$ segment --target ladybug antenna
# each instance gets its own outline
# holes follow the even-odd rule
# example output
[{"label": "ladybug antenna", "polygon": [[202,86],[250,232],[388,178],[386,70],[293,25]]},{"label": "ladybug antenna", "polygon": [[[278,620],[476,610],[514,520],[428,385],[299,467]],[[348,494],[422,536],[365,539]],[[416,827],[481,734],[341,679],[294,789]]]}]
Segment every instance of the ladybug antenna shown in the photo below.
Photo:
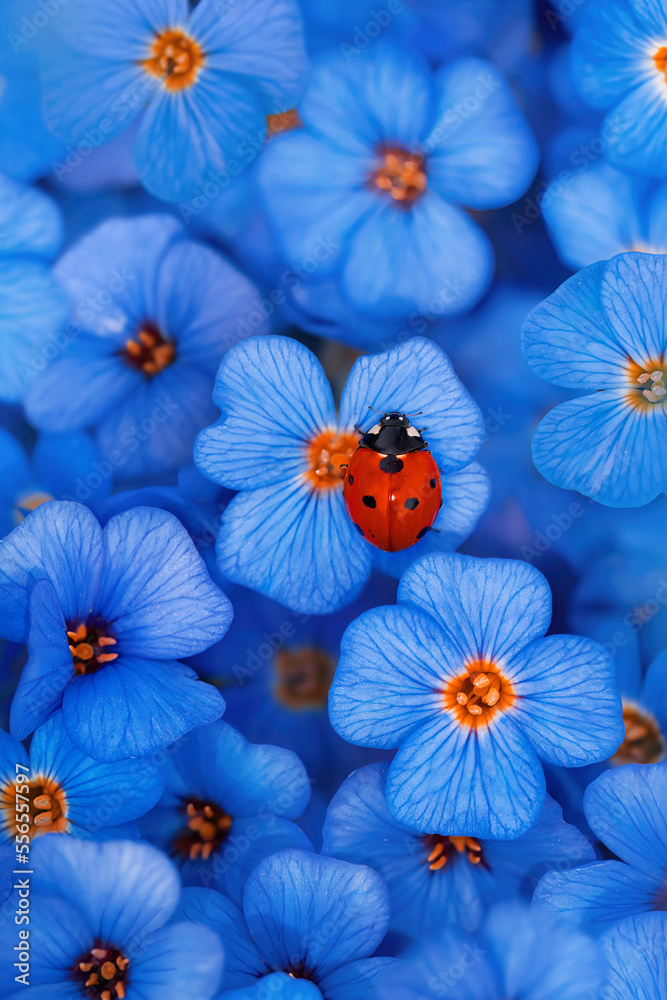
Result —
[{"label": "ladybug antenna", "polygon": [[372,412],[380,413],[385,416],[387,416],[388,415],[386,411],[377,410],[377,409],[369,405],[368,409],[374,411]]},{"label": "ladybug antenna", "polygon": [[412,416],[421,415],[423,414],[423,411],[418,411],[414,413],[407,413],[403,415],[408,417]]}]

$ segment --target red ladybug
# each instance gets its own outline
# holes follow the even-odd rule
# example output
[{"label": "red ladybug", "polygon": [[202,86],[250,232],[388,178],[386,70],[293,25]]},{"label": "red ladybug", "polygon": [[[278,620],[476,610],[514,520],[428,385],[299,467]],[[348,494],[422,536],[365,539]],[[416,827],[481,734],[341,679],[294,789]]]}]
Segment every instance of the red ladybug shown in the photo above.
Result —
[{"label": "red ladybug", "polygon": [[344,496],[347,512],[358,530],[367,541],[385,551],[397,551],[410,547],[423,537],[436,520],[441,504],[441,483],[438,468],[420,431],[411,425],[406,414],[392,412],[385,414],[362,438],[348,465],[344,481]]}]

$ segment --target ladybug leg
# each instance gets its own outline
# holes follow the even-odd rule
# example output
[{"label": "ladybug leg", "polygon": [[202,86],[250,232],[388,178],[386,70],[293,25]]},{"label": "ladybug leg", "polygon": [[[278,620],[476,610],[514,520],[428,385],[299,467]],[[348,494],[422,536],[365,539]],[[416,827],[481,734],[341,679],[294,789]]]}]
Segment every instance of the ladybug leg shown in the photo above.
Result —
[{"label": "ladybug leg", "polygon": [[358,433],[362,435],[363,435],[364,432],[363,432],[362,428],[359,427],[357,423],[355,423],[353,429]]}]

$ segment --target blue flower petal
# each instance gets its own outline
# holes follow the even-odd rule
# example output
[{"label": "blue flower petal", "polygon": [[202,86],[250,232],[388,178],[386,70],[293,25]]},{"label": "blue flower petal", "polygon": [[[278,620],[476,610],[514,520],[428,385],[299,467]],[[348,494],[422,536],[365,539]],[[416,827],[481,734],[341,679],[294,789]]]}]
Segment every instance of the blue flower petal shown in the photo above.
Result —
[{"label": "blue flower petal", "polygon": [[283,482],[308,469],[306,451],[308,441],[325,429],[335,427],[336,419],[331,388],[317,359],[305,346],[289,338],[272,336],[250,339],[230,350],[223,360],[217,376],[213,400],[222,412],[222,418],[213,426],[201,432],[196,442],[195,459],[198,468],[211,479],[232,489],[249,489]]},{"label": "blue flower petal", "polygon": [[552,635],[525,646],[507,668],[517,700],[513,707],[513,714],[532,743],[540,758],[549,763],[569,767],[575,767],[604,760],[613,755],[624,739],[621,701],[616,688],[613,660],[600,644],[578,636]]},{"label": "blue flower petal", "polygon": [[174,515],[156,508],[138,507],[112,517],[104,528],[105,572],[98,599],[98,605],[122,642],[123,654],[165,659],[188,656],[208,648],[223,637],[232,620],[232,608],[227,598],[211,581],[204,564],[185,529]]},{"label": "blue flower petal", "polygon": [[4,175],[0,174],[0,229],[3,233],[3,240],[0,246],[0,255],[29,254],[51,259],[59,250],[63,239],[64,229],[61,212],[53,200],[37,189],[17,183]]},{"label": "blue flower petal", "polygon": [[663,651],[653,661],[646,672],[643,682],[639,699],[644,708],[654,714],[664,737],[667,736],[667,651]]},{"label": "blue flower petal", "polygon": [[225,989],[250,985],[267,969],[253,941],[242,911],[236,904],[221,893],[208,889],[185,887],[181,895],[181,900],[175,915],[177,920],[186,920],[206,925],[216,932],[222,941],[225,952]]},{"label": "blue flower petal", "polygon": [[100,526],[90,511],[84,506],[67,502],[52,501],[39,506],[8,536],[0,542],[0,629],[3,637],[17,641],[25,641],[28,633],[28,603],[30,590],[35,580],[45,578],[50,580],[56,592],[58,603],[65,616],[73,619],[86,617],[93,603],[101,570],[102,552],[102,538]]},{"label": "blue flower petal", "polygon": [[557,914],[559,918],[597,934],[606,932],[627,917],[654,909],[661,883],[650,880],[629,866],[617,861],[600,861],[563,872],[550,872],[541,879],[535,891],[533,906],[537,909],[543,909]]},{"label": "blue flower petal", "polygon": [[103,460],[102,451],[89,433],[76,431],[66,434],[40,434],[31,455],[35,481],[56,498],[66,499],[81,496],[90,503],[106,499],[111,492],[113,484],[113,466]]},{"label": "blue flower petal", "polygon": [[605,953],[609,966],[609,971],[605,996],[610,1000],[658,1000],[667,994],[667,913],[650,913],[626,920],[609,931],[604,940]]},{"label": "blue flower petal", "polygon": [[415,605],[433,616],[465,659],[485,657],[502,661],[511,656],[533,639],[543,636],[549,625],[551,617],[551,592],[543,575],[531,566],[518,560],[482,559],[456,554],[428,555],[416,563],[402,576],[398,592],[398,601]]},{"label": "blue flower petal", "polygon": [[388,891],[383,879],[371,869],[299,851],[284,851],[266,860],[249,878],[245,889],[244,910],[249,928],[264,959],[275,970],[288,969],[303,962],[317,980],[347,962],[366,957],[374,952],[387,930],[390,913]]},{"label": "blue flower petal", "polygon": [[649,363],[661,359],[667,350],[667,256],[641,253],[625,253],[616,257],[608,263],[603,273],[600,289],[600,298],[610,329],[620,347],[630,358],[639,363]]},{"label": "blue flower petal", "polygon": [[400,959],[389,957],[376,957],[351,962],[324,976],[320,983],[325,996],[331,1000],[402,1000],[398,988],[397,976],[406,975],[410,969]]},{"label": "blue flower petal", "polygon": [[224,963],[222,946],[216,934],[208,928],[197,924],[180,922],[161,928],[146,939],[143,946],[132,956],[130,996],[135,995],[138,1000],[151,1000],[158,996],[163,1000],[181,1000],[186,994],[189,1000],[209,1000],[216,995],[222,976]]},{"label": "blue flower petal", "polygon": [[86,754],[98,760],[115,761],[133,756],[145,757],[169,745],[195,727],[214,721],[222,715],[225,701],[214,687],[198,680],[195,673],[180,663],[145,660],[123,656],[117,660],[107,664],[98,672],[80,677],[65,690],[63,701],[63,715],[66,730],[73,743]]},{"label": "blue flower petal", "polygon": [[[80,957],[86,953],[93,943],[89,924],[81,913],[68,900],[51,896],[43,897],[41,892],[34,901],[30,917],[29,934],[27,944],[30,955],[29,987],[31,996],[40,996],[40,988],[44,989],[43,1000],[53,996],[57,1000],[74,999],[81,997],[80,984],[75,984],[76,993],[64,992],[72,985],[68,973]],[[17,989],[17,993],[10,992],[10,997],[20,996],[20,990],[26,987],[21,983],[17,988],[14,981],[11,986]],[[18,932],[21,928],[14,925],[15,940],[10,947],[19,944]],[[12,961],[18,961],[18,955],[10,952]],[[13,967],[11,971],[12,979],[19,972]],[[4,998],[8,994],[3,990]]]},{"label": "blue flower petal", "polygon": [[376,205],[362,219],[349,240],[349,253],[342,272],[342,285],[353,306],[363,311],[385,317],[407,315],[413,312],[442,316],[463,312],[479,299],[490,284],[494,266],[493,251],[486,235],[466,213],[445,201],[435,191],[428,191],[407,210],[376,196]]},{"label": "blue flower petal", "polygon": [[[404,954],[414,972],[413,976],[425,997],[434,996],[430,985],[435,985],[437,989],[447,988],[447,1000],[498,1000],[502,995],[500,977],[501,971],[488,953],[488,949],[476,938],[453,926],[445,926],[439,933],[412,945]],[[455,978],[452,974],[453,970],[462,974]]]},{"label": "blue flower petal", "polygon": [[667,867],[667,826],[665,822],[665,796],[667,792],[667,764],[628,765],[605,772],[587,788],[584,798],[584,808],[588,822],[601,841],[620,858],[650,878],[661,880]]},{"label": "blue flower petal", "polygon": [[351,623],[341,640],[341,655],[329,696],[329,714],[332,725],[343,738],[357,745],[390,748],[398,746],[413,730],[441,713],[441,691],[448,678],[456,676],[461,667],[454,648],[443,631],[422,612],[410,607],[388,606],[370,610]]},{"label": "blue flower petal", "polygon": [[480,448],[484,438],[484,425],[481,411],[458,378],[445,352],[430,340],[416,337],[384,353],[361,357],[356,361],[344,388],[340,408],[340,426],[351,431],[355,425],[366,431],[377,421],[377,413],[373,413],[370,407],[382,412],[395,411],[415,415],[414,422],[417,426],[426,426],[425,437],[441,471],[446,475],[465,466]]},{"label": "blue flower petal", "polygon": [[556,406],[542,419],[533,437],[532,454],[536,468],[550,482],[564,489],[576,490],[600,503],[613,507],[637,507],[650,502],[667,489],[667,413],[662,405],[635,405],[629,401],[627,390],[609,389],[593,396],[579,397]]},{"label": "blue flower petal", "polygon": [[139,62],[145,54],[154,34],[158,34],[168,25],[175,26],[184,24],[188,15],[188,0],[100,0],[78,0],[75,4],[60,11],[54,27],[58,34],[66,39],[77,51],[93,53],[98,59],[106,59]]},{"label": "blue flower petal", "polygon": [[427,154],[427,170],[429,182],[442,198],[480,209],[496,208],[513,202],[526,190],[536,171],[539,159],[538,146],[506,80],[491,63],[475,58],[458,59],[441,70],[437,79],[439,97],[433,128],[422,145]]},{"label": "blue flower petal", "polygon": [[607,107],[640,81],[643,76],[655,75],[655,68],[647,57],[647,36],[645,28],[637,18],[631,5],[624,0],[606,0],[588,4],[574,42],[572,52],[572,71],[574,82],[588,103],[601,108]]},{"label": "blue flower petal", "polygon": [[530,743],[507,714],[499,716],[484,728],[475,729],[458,724],[443,713],[441,717],[413,732],[402,744],[390,766],[387,784],[387,802],[392,813],[401,821],[423,831],[495,839],[511,839],[523,835],[537,820],[545,799],[545,781],[542,769]]},{"label": "blue flower petal", "polygon": [[[619,169],[631,171],[651,177],[666,179],[667,175],[665,160],[667,153],[667,139],[664,134],[667,127],[667,109],[665,105],[665,79],[652,67],[647,78],[630,91],[606,118],[604,129],[607,145],[607,155],[611,164]],[[652,61],[649,56],[649,66]]]},{"label": "blue flower petal", "polygon": [[248,985],[241,988],[223,991],[219,996],[219,1000],[264,1000],[268,995],[273,1000],[322,1000],[322,994],[316,985],[310,981],[297,978],[285,973],[273,973],[255,981],[253,985]]},{"label": "blue flower petal", "polygon": [[309,614],[331,613],[355,598],[360,592],[370,573],[372,561],[371,547],[357,533],[345,510],[342,495],[338,490],[317,490],[306,482],[292,479],[279,486],[272,486],[243,493],[233,499],[223,514],[216,545],[219,569],[229,581],[240,583],[280,602],[291,609]]}]

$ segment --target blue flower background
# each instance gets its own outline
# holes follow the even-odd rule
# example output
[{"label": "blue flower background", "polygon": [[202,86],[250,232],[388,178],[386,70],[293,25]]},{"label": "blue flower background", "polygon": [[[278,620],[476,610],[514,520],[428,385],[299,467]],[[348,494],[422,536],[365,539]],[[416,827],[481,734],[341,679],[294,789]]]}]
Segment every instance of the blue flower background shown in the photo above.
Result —
[{"label": "blue flower background", "polygon": [[667,0],[4,0],[0,5],[0,996],[5,1000],[634,1000],[667,999]]}]

